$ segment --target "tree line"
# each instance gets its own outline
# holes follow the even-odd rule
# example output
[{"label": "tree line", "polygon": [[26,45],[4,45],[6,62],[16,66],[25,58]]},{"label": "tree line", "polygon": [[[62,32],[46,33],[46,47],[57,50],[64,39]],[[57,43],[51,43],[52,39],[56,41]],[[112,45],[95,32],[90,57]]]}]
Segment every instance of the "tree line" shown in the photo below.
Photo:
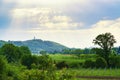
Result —
[{"label": "tree line", "polygon": [[35,55],[32,55],[28,47],[24,46],[19,47],[12,44],[7,44],[3,45],[0,49],[0,80],[61,80],[68,79],[66,80],[71,79],[71,80],[73,79],[73,75],[65,72],[65,69],[57,71],[55,70],[57,70],[55,61],[50,58],[49,55],[44,54],[39,56]]}]

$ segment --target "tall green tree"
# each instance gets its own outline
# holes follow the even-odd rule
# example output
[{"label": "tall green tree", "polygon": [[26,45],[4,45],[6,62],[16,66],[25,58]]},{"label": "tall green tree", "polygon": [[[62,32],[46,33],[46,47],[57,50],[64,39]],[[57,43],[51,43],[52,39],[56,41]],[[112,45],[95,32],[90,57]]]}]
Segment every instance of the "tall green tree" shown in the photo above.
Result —
[{"label": "tall green tree", "polygon": [[21,46],[20,49],[23,55],[31,55],[31,53],[30,49],[26,46]]},{"label": "tall green tree", "polygon": [[12,44],[6,44],[2,46],[0,51],[1,53],[0,54],[4,55],[7,59],[9,63],[10,62],[15,62],[19,60],[21,58],[22,54],[21,49],[20,51],[19,47],[15,46]]},{"label": "tall green tree", "polygon": [[101,47],[102,51],[101,53],[105,54],[102,56],[107,62],[107,63],[109,67],[109,56],[111,52],[112,48],[114,45],[115,42],[116,44],[116,41],[114,37],[111,33],[104,33],[106,34],[101,34],[96,37],[93,41],[93,42],[95,45],[99,45]]}]

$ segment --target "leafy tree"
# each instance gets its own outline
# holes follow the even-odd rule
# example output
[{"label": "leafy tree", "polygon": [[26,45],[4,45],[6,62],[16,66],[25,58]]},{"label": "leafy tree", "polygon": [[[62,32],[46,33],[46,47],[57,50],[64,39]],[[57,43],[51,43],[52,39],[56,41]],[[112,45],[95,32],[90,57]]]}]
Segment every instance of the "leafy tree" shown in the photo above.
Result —
[{"label": "leafy tree", "polygon": [[101,57],[98,57],[96,60],[95,64],[96,68],[103,68],[107,67],[107,63],[105,59]]},{"label": "leafy tree", "polygon": [[106,34],[101,34],[96,37],[93,41],[93,43],[100,46],[103,51],[104,56],[103,57],[107,62],[108,66],[109,64],[109,56],[111,52],[111,50],[114,45],[115,42],[116,44],[116,40],[115,40],[113,35],[110,33],[104,33]]},{"label": "leafy tree", "polygon": [[4,58],[5,57],[0,55],[0,80],[6,80],[6,76],[7,66],[7,60]]},{"label": "leafy tree", "polygon": [[104,57],[104,54],[103,49],[99,48],[93,48],[92,51],[93,53],[97,54],[102,57]]},{"label": "leafy tree", "polygon": [[24,55],[21,59],[21,61],[22,65],[27,66],[28,69],[31,69],[31,65],[33,64],[37,64],[37,60],[38,62],[37,57],[38,56],[30,55]]},{"label": "leafy tree", "polygon": [[111,56],[109,61],[110,67],[115,68],[120,68],[120,56]]},{"label": "leafy tree", "polygon": [[26,46],[21,46],[20,49],[23,54],[24,55],[28,54],[29,56],[31,53],[30,49]]},{"label": "leafy tree", "polygon": [[95,66],[95,61],[94,63],[91,59],[87,59],[87,61],[86,59],[83,65],[84,68],[94,68]]},{"label": "leafy tree", "polygon": [[81,49],[75,49],[73,52],[73,54],[82,54],[83,52],[83,50]]},{"label": "leafy tree", "polygon": [[22,54],[21,49],[20,51],[19,47],[15,46],[12,44],[6,44],[1,47],[1,51],[0,51],[2,55],[3,55],[7,58],[8,62],[15,62],[19,60],[21,58]]},{"label": "leafy tree", "polygon": [[58,62],[56,65],[57,68],[60,69],[64,68],[68,68],[68,64],[64,61],[60,61],[62,62]]},{"label": "leafy tree", "polygon": [[46,70],[53,70],[55,67],[54,60],[53,62],[52,58],[49,57],[49,55],[41,55],[43,56],[38,56],[38,59],[39,69]]},{"label": "leafy tree", "polygon": [[88,48],[86,48],[83,50],[83,54],[90,54],[90,49]]}]

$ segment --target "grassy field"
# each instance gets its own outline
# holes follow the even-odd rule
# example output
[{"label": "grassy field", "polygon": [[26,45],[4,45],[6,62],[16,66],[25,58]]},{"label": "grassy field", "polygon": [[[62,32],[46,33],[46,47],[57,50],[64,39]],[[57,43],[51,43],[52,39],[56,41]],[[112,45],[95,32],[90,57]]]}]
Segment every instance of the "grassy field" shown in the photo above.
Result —
[{"label": "grassy field", "polygon": [[[81,68],[83,69],[67,69],[66,71],[70,73],[74,73],[72,74],[76,75],[76,80],[120,80],[120,69],[85,69]],[[100,79],[101,78],[103,79]]]},{"label": "grassy field", "polygon": [[62,54],[51,54],[50,57],[54,60],[59,62],[60,61],[66,61],[68,63],[76,63],[83,62],[87,59],[95,60],[96,56],[95,54],[87,54],[85,55],[83,54],[79,56],[74,55]]},{"label": "grassy field", "polygon": [[81,68],[83,69],[67,69],[66,71],[71,73],[75,73],[77,77],[78,76],[107,76],[120,77],[120,69],[85,69]]},{"label": "grassy field", "polygon": [[[110,69],[112,68],[108,69],[97,69],[93,68],[95,69],[92,69],[88,68],[90,69],[80,68],[68,68],[66,71],[70,73],[72,73],[76,75],[77,76],[99,76],[97,77],[101,76],[102,77],[106,76],[110,77],[108,76],[113,77],[119,77],[120,75],[120,69],[115,68],[117,69]],[[97,56],[94,54],[83,54],[79,56],[73,55],[58,54],[54,54],[56,55],[51,54],[50,57],[54,60],[58,62],[61,61],[66,61],[66,63],[78,63],[83,62],[87,59],[90,59],[95,60]],[[76,79],[79,80],[89,80],[87,79]],[[99,79],[95,79],[93,80],[98,80]],[[90,79],[92,80],[94,79]]]}]

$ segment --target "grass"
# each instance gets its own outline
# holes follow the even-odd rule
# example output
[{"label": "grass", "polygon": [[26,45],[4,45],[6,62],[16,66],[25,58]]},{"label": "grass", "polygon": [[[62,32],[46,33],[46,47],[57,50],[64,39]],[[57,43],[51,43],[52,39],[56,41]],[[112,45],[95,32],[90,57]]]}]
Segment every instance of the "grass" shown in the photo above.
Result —
[{"label": "grass", "polygon": [[[81,68],[75,68],[77,69],[73,68],[70,68],[66,70],[68,73],[75,73],[77,77],[78,76],[104,76],[119,77],[120,75],[120,69],[115,68],[117,69],[110,69],[112,68],[108,69],[94,69],[96,68],[92,69],[88,68],[89,69]],[[55,55],[51,54],[50,57],[54,60],[58,62],[61,61],[66,61],[66,63],[78,63],[83,62],[87,59],[90,59],[95,60],[96,59],[96,55],[92,54],[83,54],[79,56],[73,55],[58,54],[53,54]],[[82,80],[88,80],[86,79],[79,79]],[[77,80],[79,80],[78,78]],[[92,78],[91,80],[93,80]]]},{"label": "grass", "polygon": [[83,69],[67,69],[68,72],[73,73],[74,73],[78,76],[108,76],[119,77],[120,75],[120,69],[85,69],[81,68]]},{"label": "grass", "polygon": [[91,54],[86,56],[82,55],[79,56],[73,55],[59,54],[51,54],[50,57],[54,60],[58,62],[61,61],[66,61],[68,63],[79,63],[83,62],[87,59],[90,59],[95,60],[95,59],[94,55]]}]

